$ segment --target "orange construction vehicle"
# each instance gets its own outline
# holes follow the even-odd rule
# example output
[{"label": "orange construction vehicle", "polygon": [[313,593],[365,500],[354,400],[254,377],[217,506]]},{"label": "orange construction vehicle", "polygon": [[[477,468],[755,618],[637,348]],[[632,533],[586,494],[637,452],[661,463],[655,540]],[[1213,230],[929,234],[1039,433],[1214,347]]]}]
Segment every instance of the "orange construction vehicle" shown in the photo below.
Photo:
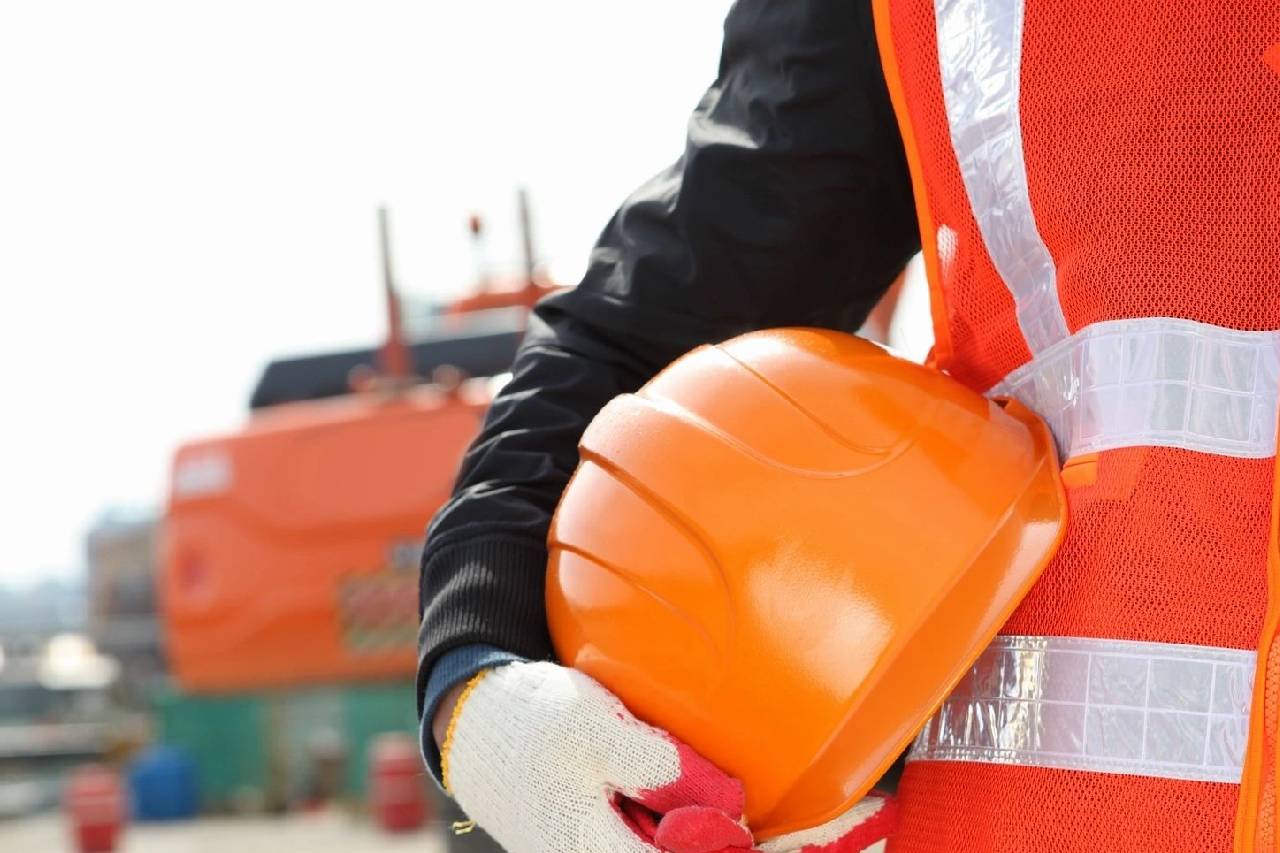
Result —
[{"label": "orange construction vehicle", "polygon": [[407,344],[393,278],[385,215],[381,219],[388,326],[387,342],[376,352],[342,353],[278,362],[269,366],[253,396],[254,415],[238,433],[184,443],[174,458],[163,538],[159,589],[169,660],[178,685],[187,692],[238,691],[298,684],[410,677],[416,665],[417,565],[425,523],[449,494],[458,463],[492,398],[493,375],[508,369],[528,306],[552,288],[534,271],[531,251],[527,250],[526,275],[514,290],[488,288],[447,312],[451,334]]}]

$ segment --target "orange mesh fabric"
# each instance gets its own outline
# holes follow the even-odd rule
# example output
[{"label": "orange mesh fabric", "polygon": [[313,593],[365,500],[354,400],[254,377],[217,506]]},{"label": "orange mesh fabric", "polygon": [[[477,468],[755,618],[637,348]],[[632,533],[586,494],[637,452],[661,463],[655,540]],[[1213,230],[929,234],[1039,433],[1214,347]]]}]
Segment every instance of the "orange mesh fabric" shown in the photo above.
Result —
[{"label": "orange mesh fabric", "polygon": [[[1247,842],[1252,840],[1256,851],[1276,850],[1280,843],[1280,828],[1277,824],[1277,784],[1280,769],[1277,765],[1277,737],[1280,733],[1280,597],[1280,491],[1273,487],[1268,549],[1268,571],[1271,601],[1259,648],[1265,664],[1259,677],[1263,680],[1261,692],[1255,684],[1254,702],[1261,702],[1261,709],[1254,706],[1251,737],[1245,763],[1236,828],[1238,853],[1248,850]],[[1280,43],[1269,52],[1280,59]],[[1280,63],[1275,68],[1280,73]]]},{"label": "orange mesh fabric", "polygon": [[1151,316],[1174,316],[1233,328],[1255,330],[1280,328],[1280,77],[1263,58],[1280,39],[1280,3],[1275,0],[1154,3],[1150,0],[1038,0],[1026,3],[1021,97],[1023,134],[1031,198],[1039,230],[1056,263],[1062,308],[1071,331],[1101,320]]},{"label": "orange mesh fabric", "polygon": [[1063,546],[1001,633],[1076,636],[1256,649],[1267,607],[1266,559],[1274,462],[1269,459],[1235,459],[1170,448],[1129,448],[1099,454],[1096,482],[1068,489],[1069,527]]},{"label": "orange mesh fabric", "polygon": [[986,390],[1031,357],[1014,313],[1014,302],[995,270],[970,207],[952,145],[939,72],[933,2],[894,0],[891,5],[893,39],[918,149],[926,193],[935,228],[941,278],[939,285],[950,338],[950,360],[939,365],[970,387]]},{"label": "orange mesh fabric", "polygon": [[1280,724],[1280,642],[1273,642],[1266,654],[1265,682],[1262,697],[1264,708],[1263,719],[1264,723],[1261,748],[1263,773],[1258,800],[1258,811],[1254,842],[1258,851],[1275,849],[1277,830],[1276,822],[1277,804],[1276,777],[1276,740]]},{"label": "orange mesh fabric", "polygon": [[[1069,489],[1069,529],[1063,547],[1003,631],[1007,633],[1096,637],[1255,648],[1267,603],[1266,558],[1273,460],[1230,459],[1168,448],[1134,448],[1099,454],[1096,481]],[[1212,853],[1230,851],[1239,786],[977,763],[915,762],[909,765],[900,789],[903,824],[890,853],[1135,853],[1141,851]]]},{"label": "orange mesh fabric", "polygon": [[1231,851],[1238,786],[1223,784],[972,763],[915,762],[908,765],[900,787],[900,829],[888,848],[888,853],[1192,853],[1227,853]]},{"label": "orange mesh fabric", "polygon": [[[1280,49],[1280,3],[1264,0],[1213,4],[1169,3],[1153,14],[1151,0],[1049,0],[1026,4],[1020,109],[1031,199],[1040,232],[1056,264],[1063,311],[1071,332],[1099,320],[1172,315],[1244,330],[1280,328],[1280,75],[1271,61]],[[942,366],[973,387],[986,389],[1030,357],[1013,314],[1013,301],[993,268],[971,211],[952,147],[940,82],[933,3],[922,0],[893,0],[892,9],[894,40],[937,234],[946,314],[955,358]]]},{"label": "orange mesh fabric", "polygon": [[[1026,0],[1020,102],[1029,189],[1038,229],[1055,262],[1060,300],[1070,332],[1106,320],[1166,315],[1245,330],[1280,329],[1280,4],[1273,0],[1160,4],[1147,0]],[[1045,634],[1256,648],[1267,607],[1266,555],[1273,463],[1164,448],[1138,448],[1100,453],[1095,478],[1081,477],[1069,491],[1070,525],[1062,550],[1004,630],[1008,633]],[[902,785],[903,828],[891,853],[1136,853],[1142,851],[1212,853],[1231,850],[1238,786],[1141,777],[960,762],[918,762],[910,765]],[[888,0],[905,106],[916,136],[926,196],[937,228],[941,296],[952,353],[943,367],[972,387],[987,389],[1030,358],[1008,290],[995,272],[974,218],[952,147],[939,70],[933,1]],[[1267,728],[1261,831],[1274,847],[1276,730],[1280,718],[1279,677],[1266,684]],[[1280,652],[1269,649],[1271,668],[1280,673]]]}]

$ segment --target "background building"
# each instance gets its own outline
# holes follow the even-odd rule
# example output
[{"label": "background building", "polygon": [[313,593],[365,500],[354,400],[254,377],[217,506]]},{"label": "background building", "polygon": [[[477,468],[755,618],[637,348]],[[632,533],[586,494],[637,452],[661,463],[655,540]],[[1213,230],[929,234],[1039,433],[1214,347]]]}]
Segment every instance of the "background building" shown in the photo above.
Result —
[{"label": "background building", "polygon": [[110,510],[102,515],[86,537],[87,588],[86,615],[87,632],[101,653],[120,662],[120,674],[113,691],[113,698],[124,707],[142,708],[147,704],[149,692],[164,672],[164,658],[155,591],[157,538],[159,525],[156,515],[150,511]]}]

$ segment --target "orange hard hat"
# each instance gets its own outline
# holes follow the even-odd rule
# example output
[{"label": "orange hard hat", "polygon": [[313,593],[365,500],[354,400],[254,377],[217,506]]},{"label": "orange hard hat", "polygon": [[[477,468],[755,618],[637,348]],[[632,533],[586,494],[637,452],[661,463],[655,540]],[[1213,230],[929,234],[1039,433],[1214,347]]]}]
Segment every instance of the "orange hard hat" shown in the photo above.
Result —
[{"label": "orange hard hat", "polygon": [[635,394],[618,397],[603,408],[581,439],[581,464],[564,493],[549,535],[548,619],[558,655],[616,693],[638,717],[666,730],[745,783],[747,821],[760,840],[818,825],[839,815],[867,793],[992,639],[1057,548],[1065,526],[1065,504],[1051,432],[1033,413],[1015,401],[993,402],[941,373],[896,357],[873,344],[835,331],[787,329],[748,334],[717,346],[700,348],[678,360]]}]

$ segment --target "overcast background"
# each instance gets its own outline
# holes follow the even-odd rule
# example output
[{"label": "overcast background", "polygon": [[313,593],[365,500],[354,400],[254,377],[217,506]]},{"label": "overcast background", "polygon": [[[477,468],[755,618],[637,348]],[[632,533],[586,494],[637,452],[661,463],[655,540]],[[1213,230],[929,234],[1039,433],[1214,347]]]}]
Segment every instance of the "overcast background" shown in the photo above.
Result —
[{"label": "overcast background", "polygon": [[248,394],[264,362],[274,356],[374,343],[383,331],[374,211],[381,201],[391,206],[400,282],[413,297],[445,298],[470,286],[473,268],[464,222],[476,210],[490,224],[490,256],[500,268],[518,266],[514,195],[519,184],[531,190],[541,260],[561,283],[576,283],[596,234],[624,195],[680,153],[686,117],[715,75],[726,0],[519,0],[307,2],[69,2],[44,0],[0,4],[0,355],[4,364],[0,436],[0,583],[68,576],[81,570],[82,535],[105,507],[159,505],[170,453],[184,438],[233,428],[245,418]]},{"label": "overcast background", "polygon": [[491,225],[490,254],[499,265],[517,265],[514,194],[519,183],[531,190],[542,258],[558,279],[574,282],[599,229],[622,196],[680,152],[685,117],[715,73],[725,3],[719,0],[383,2],[39,2],[0,5],[0,355],[5,366],[0,446],[0,581],[31,579],[79,570],[82,533],[107,505],[158,505],[170,452],[181,439],[238,425],[260,366],[274,355],[372,343],[382,330],[374,209],[382,201],[392,209],[400,278],[412,295],[443,297],[468,287],[473,268],[464,222],[474,209]]}]

